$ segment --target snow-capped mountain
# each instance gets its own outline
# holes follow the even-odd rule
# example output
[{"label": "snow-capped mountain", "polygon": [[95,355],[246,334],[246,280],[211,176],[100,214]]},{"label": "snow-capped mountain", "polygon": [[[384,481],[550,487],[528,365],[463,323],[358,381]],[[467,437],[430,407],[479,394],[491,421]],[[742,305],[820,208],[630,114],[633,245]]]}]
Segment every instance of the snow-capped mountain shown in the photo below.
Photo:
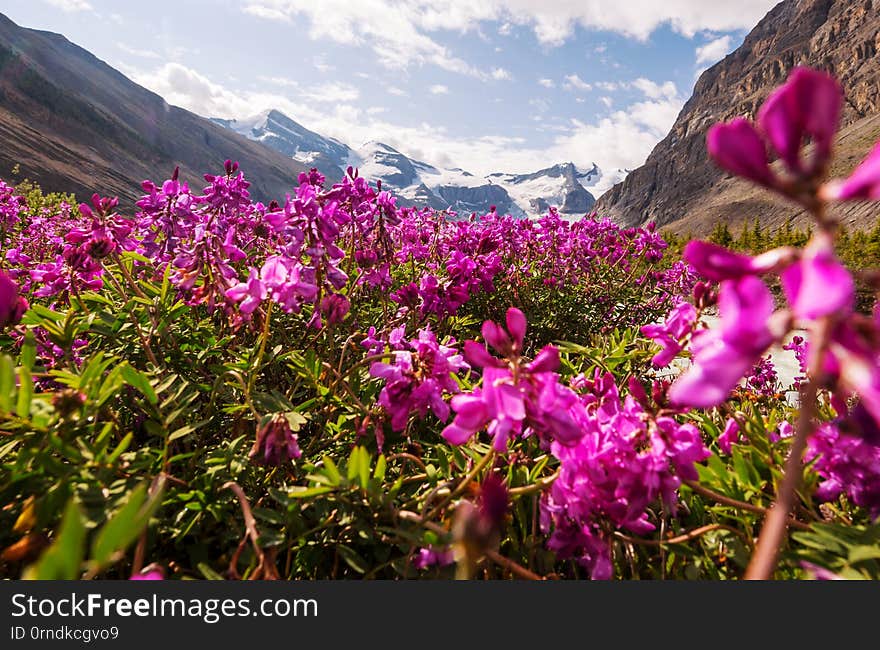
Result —
[{"label": "snow-capped mountain", "polygon": [[584,184],[595,184],[601,173],[595,164],[588,170],[578,169],[574,164],[569,162],[527,174],[514,174],[494,173],[488,177],[506,188],[511,197],[530,214],[542,214],[551,206],[557,207],[560,212],[583,214],[589,212],[595,202],[595,197],[585,188]]},{"label": "snow-capped mountain", "polygon": [[559,164],[530,174],[494,173],[486,177],[476,176],[460,168],[441,168],[413,159],[384,143],[371,141],[355,150],[340,141],[310,131],[279,111],[270,110],[242,120],[213,119],[218,123],[300,162],[317,168],[330,179],[340,178],[348,166],[357,167],[360,175],[372,182],[381,180],[384,187],[393,190],[402,204],[454,210],[462,215],[487,213],[494,204],[499,213],[521,217],[542,215],[551,206],[557,207],[562,214],[579,216],[590,212],[599,189],[605,190],[626,175],[621,169],[606,177],[595,164],[588,169],[581,169],[570,163]]},{"label": "snow-capped mountain", "polygon": [[439,209],[447,208],[462,214],[487,213],[494,204],[499,213],[522,217],[527,215],[517,203],[513,201],[504,187],[488,179],[475,176],[459,168],[443,169],[410,158],[386,144],[378,142],[368,142],[352,153],[347,164],[358,168],[360,175],[371,181],[381,180],[383,185],[393,189],[398,196],[414,205],[428,205]]},{"label": "snow-capped mountain", "polygon": [[272,109],[242,120],[228,120],[217,118],[211,118],[214,122],[232,130],[252,140],[258,141],[287,156],[307,165],[316,167],[330,178],[340,178],[344,172],[343,162],[348,158],[350,151],[349,147],[338,140],[320,135],[307,129],[279,111]]}]

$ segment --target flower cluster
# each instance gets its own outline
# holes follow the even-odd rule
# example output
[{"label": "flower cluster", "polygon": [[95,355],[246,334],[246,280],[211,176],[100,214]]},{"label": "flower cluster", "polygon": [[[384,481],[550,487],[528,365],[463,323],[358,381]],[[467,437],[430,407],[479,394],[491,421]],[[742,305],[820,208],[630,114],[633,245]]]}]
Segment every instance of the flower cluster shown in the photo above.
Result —
[{"label": "flower cluster", "polygon": [[844,494],[855,504],[868,510],[872,518],[880,517],[880,446],[862,437],[845,433],[832,423],[824,423],[809,440],[805,460],[814,463],[813,468],[821,478],[815,497],[821,501],[832,501]]},{"label": "flower cluster", "polygon": [[676,491],[682,479],[697,480],[694,464],[708,457],[709,452],[702,443],[700,432],[692,423],[682,424],[671,417],[651,414],[631,395],[622,400],[613,376],[597,374],[593,380],[582,379],[579,386],[586,392],[579,398],[587,415],[582,422],[584,434],[575,445],[552,442],[551,451],[560,461],[560,472],[541,504],[542,529],[553,532],[547,545],[562,557],[575,557],[587,568],[594,579],[606,579],[612,576],[612,531],[607,526],[643,535],[655,529],[649,515],[649,508],[658,499],[674,511],[677,501]]},{"label": "flower cluster", "polygon": [[463,444],[479,431],[486,430],[492,439],[496,451],[506,450],[510,438],[535,433],[543,440],[559,440],[566,444],[573,444],[582,436],[581,421],[584,416],[583,408],[574,391],[562,385],[556,372],[560,363],[558,349],[549,345],[544,347],[532,361],[526,361],[521,356],[527,324],[525,316],[519,309],[509,308],[506,317],[507,329],[491,321],[484,322],[482,329],[483,339],[503,357],[493,357],[486,347],[474,341],[465,341],[464,354],[471,365],[483,368],[481,385],[470,393],[457,395],[451,401],[456,414],[454,421],[443,430],[442,436],[455,445]]},{"label": "flower cluster", "polygon": [[460,391],[454,378],[456,374],[469,367],[462,356],[454,347],[455,341],[449,341],[447,345],[439,344],[435,334],[429,329],[419,330],[415,339],[404,340],[402,327],[394,338],[393,360],[389,363],[375,361],[370,368],[370,376],[386,380],[377,402],[390,415],[392,429],[399,432],[405,429],[411,414],[415,413],[421,418],[425,417],[429,409],[443,422],[448,420],[450,409],[445,397]]},{"label": "flower cluster", "polygon": [[774,364],[770,356],[763,356],[745,377],[745,387],[753,394],[759,397],[774,397],[778,395],[779,378]]}]

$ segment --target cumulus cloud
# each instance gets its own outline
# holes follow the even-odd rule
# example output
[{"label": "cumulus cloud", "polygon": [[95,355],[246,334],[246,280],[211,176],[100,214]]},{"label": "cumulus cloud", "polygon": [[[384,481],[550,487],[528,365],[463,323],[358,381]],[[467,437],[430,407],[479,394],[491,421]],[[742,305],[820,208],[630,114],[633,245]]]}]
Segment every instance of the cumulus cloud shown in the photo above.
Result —
[{"label": "cumulus cloud", "polygon": [[450,89],[445,85],[439,84],[434,85],[430,86],[429,91],[430,93],[435,95],[448,94]]},{"label": "cumulus cloud", "polygon": [[662,84],[658,84],[650,80],[643,78],[639,78],[629,83],[629,85],[641,91],[647,97],[654,100],[661,99],[672,99],[678,96],[678,92],[674,83],[669,81]]},{"label": "cumulus cloud", "polygon": [[555,83],[552,79],[546,78],[542,78],[538,80],[538,83],[542,86],[546,88],[553,88],[555,87]]},{"label": "cumulus cloud", "polygon": [[592,85],[584,81],[576,74],[571,74],[566,76],[562,87],[567,90],[588,91],[592,90]]},{"label": "cumulus cloud", "polygon": [[512,78],[511,73],[507,70],[500,67],[495,67],[491,72],[491,77],[496,80],[509,80]]},{"label": "cumulus cloud", "polygon": [[731,50],[732,42],[731,36],[726,35],[715,39],[697,48],[695,53],[697,66],[713,64],[723,58]]},{"label": "cumulus cloud", "polygon": [[85,0],[45,0],[49,5],[66,13],[73,13],[85,11],[92,11],[93,9],[92,5]]},{"label": "cumulus cloud", "polygon": [[311,86],[303,92],[302,96],[313,101],[320,102],[346,102],[353,101],[359,98],[360,94],[359,90],[350,84],[337,82],[330,82]]},{"label": "cumulus cloud", "polygon": [[308,21],[310,38],[370,46],[381,64],[389,68],[404,68],[412,64],[434,64],[449,70],[484,78],[488,74],[457,57],[436,39],[435,34],[441,31],[482,34],[481,24],[487,22],[498,23],[497,31],[500,36],[510,35],[514,25],[529,27],[544,45],[557,45],[567,40],[578,26],[589,29],[610,31],[645,41],[658,27],[666,25],[689,38],[701,31],[720,32],[750,28],[775,4],[777,0],[740,0],[736,2],[718,3],[701,0],[629,0],[611,3],[606,0],[543,0],[540,4],[530,0],[448,0],[439,4],[431,0],[363,0],[354,3],[346,0],[250,0],[242,8],[246,13],[264,19],[293,21],[302,17]]},{"label": "cumulus cloud", "polygon": [[141,58],[158,59],[162,57],[158,53],[152,50],[134,48],[122,42],[117,42],[116,45],[118,49],[127,54]]}]

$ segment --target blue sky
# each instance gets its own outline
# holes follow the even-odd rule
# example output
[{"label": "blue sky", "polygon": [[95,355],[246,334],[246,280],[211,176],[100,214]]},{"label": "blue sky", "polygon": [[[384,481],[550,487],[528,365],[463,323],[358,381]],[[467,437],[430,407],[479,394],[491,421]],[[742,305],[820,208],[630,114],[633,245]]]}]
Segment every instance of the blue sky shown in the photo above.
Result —
[{"label": "blue sky", "polygon": [[637,167],[669,129],[700,72],[734,49],[775,2],[771,0],[710,1],[702,0],[446,0],[243,0],[120,2],[97,0],[36,0],[13,2],[0,0],[0,10],[22,26],[59,32],[167,100],[206,116],[243,117],[276,107],[311,129],[356,147],[368,140],[382,140],[409,155],[438,165],[459,166],[481,175],[494,171],[525,172],[570,160],[583,167],[595,162],[607,170]]}]

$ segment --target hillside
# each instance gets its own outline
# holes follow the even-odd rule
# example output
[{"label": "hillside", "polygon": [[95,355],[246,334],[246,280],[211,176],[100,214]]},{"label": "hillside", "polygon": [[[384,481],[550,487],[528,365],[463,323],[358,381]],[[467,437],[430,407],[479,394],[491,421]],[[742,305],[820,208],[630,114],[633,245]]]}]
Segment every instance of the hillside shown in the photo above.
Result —
[{"label": "hillside", "polygon": [[168,105],[160,96],[148,91],[59,34],[22,28],[0,13],[0,176],[8,178],[14,164],[20,164],[21,176],[35,180],[49,190],[74,192],[82,198],[94,192],[119,196],[126,203],[138,198],[142,179],[166,179],[178,164],[183,178],[201,187],[204,172],[221,170],[225,158],[237,159],[251,182],[251,193],[259,199],[283,198],[305,165],[181,108]]},{"label": "hillside", "polygon": [[[700,76],[693,94],[680,113],[669,134],[655,147],[643,166],[632,171],[627,178],[600,197],[595,209],[627,226],[653,221],[677,231],[699,235],[707,233],[720,219],[735,224],[758,217],[769,227],[780,223],[791,215],[799,222],[805,215],[796,207],[723,172],[710,161],[705,150],[705,133],[713,123],[741,115],[753,117],[766,96],[798,65],[808,65],[826,70],[837,76],[845,89],[846,101],[834,174],[845,174],[857,164],[880,135],[880,11],[880,0],[786,0],[775,7],[749,34],[740,47]],[[865,226],[878,216],[877,208],[858,204],[845,207],[839,216],[848,225]]]}]

